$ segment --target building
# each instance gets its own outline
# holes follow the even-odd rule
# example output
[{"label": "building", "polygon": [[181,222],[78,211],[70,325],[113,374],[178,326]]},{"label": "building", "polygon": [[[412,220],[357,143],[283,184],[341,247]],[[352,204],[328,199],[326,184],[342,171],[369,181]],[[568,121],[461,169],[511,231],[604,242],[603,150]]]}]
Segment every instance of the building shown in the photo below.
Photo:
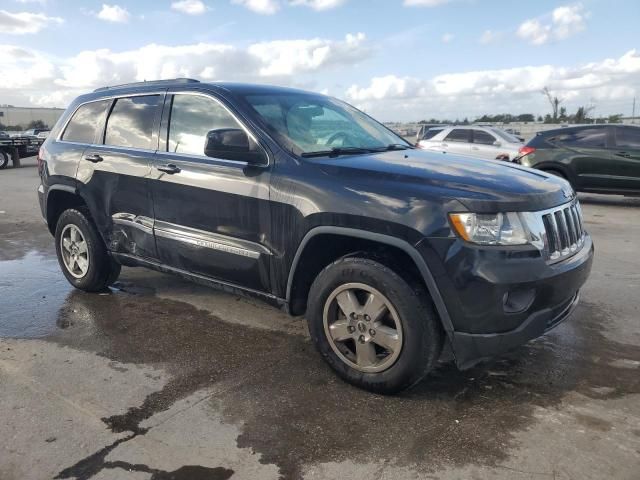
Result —
[{"label": "building", "polygon": [[25,129],[30,122],[40,120],[49,127],[52,127],[63,113],[65,109],[55,108],[28,107],[0,106],[0,123],[6,127],[12,127],[19,126]]}]

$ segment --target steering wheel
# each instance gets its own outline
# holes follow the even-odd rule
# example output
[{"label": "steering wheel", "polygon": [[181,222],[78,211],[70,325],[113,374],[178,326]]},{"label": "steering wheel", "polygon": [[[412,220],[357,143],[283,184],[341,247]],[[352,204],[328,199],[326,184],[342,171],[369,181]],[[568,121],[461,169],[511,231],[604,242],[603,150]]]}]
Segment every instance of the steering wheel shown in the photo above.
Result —
[{"label": "steering wheel", "polygon": [[347,141],[351,140],[351,137],[349,133],[341,131],[334,133],[327,141],[326,145],[331,145],[337,140],[341,138],[342,138],[342,144],[344,147],[345,143],[350,143]]}]

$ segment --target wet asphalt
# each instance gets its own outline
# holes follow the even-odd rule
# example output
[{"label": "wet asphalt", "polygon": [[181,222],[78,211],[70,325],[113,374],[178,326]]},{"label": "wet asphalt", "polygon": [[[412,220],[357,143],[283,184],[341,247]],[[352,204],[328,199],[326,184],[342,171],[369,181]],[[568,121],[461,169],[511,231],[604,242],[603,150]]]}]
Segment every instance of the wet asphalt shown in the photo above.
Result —
[{"label": "wet asphalt", "polygon": [[400,396],[384,397],[360,391],[338,380],[312,349],[303,319],[289,317],[265,304],[197,286],[171,276],[127,267],[110,291],[91,295],[71,288],[59,270],[51,237],[41,220],[35,194],[37,171],[28,159],[23,168],[0,171],[0,479],[146,479],[165,480],[303,478],[395,478],[640,479],[640,198],[581,195],[586,224],[596,243],[596,259],[580,305],[570,319],[551,333],[508,354],[462,373],[445,361],[418,387]]}]

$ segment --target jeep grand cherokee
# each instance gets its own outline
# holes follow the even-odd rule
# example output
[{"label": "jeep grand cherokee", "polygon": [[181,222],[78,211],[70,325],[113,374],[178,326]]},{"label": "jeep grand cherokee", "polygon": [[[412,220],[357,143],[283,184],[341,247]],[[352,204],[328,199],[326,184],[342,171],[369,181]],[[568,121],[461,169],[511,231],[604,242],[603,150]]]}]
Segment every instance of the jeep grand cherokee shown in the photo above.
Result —
[{"label": "jeep grand cherokee", "polygon": [[297,90],[256,85],[204,84],[187,78],[103,88],[75,99],[50,134],[39,153],[41,210],[53,235],[61,270],[74,287],[92,292],[104,289],[117,280],[121,266],[143,266],[233,291],[260,297],[296,315],[306,315],[312,340],[328,364],[346,381],[371,391],[393,393],[414,385],[433,368],[446,341],[450,346],[461,369],[538,337],[566,318],[574,308],[592,264],[593,245],[583,223],[580,206],[569,183],[550,174],[511,164],[420,151],[362,112],[335,98]]}]

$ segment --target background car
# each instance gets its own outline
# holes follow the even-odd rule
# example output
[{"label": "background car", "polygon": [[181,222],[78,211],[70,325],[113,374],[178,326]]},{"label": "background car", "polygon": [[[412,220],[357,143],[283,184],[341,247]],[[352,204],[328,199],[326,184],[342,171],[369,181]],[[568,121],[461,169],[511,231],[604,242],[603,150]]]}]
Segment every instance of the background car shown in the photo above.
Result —
[{"label": "background car", "polygon": [[524,146],[520,150],[520,156],[516,161],[522,165],[539,169],[562,177],[569,181],[576,191],[601,193],[640,194],[640,126],[606,124],[578,126],[540,132]]},{"label": "background car", "polygon": [[430,138],[419,141],[417,146],[423,149],[463,155],[486,159],[511,160],[519,156],[519,149],[524,145],[517,138],[510,134],[494,127],[468,126],[445,127]]}]

